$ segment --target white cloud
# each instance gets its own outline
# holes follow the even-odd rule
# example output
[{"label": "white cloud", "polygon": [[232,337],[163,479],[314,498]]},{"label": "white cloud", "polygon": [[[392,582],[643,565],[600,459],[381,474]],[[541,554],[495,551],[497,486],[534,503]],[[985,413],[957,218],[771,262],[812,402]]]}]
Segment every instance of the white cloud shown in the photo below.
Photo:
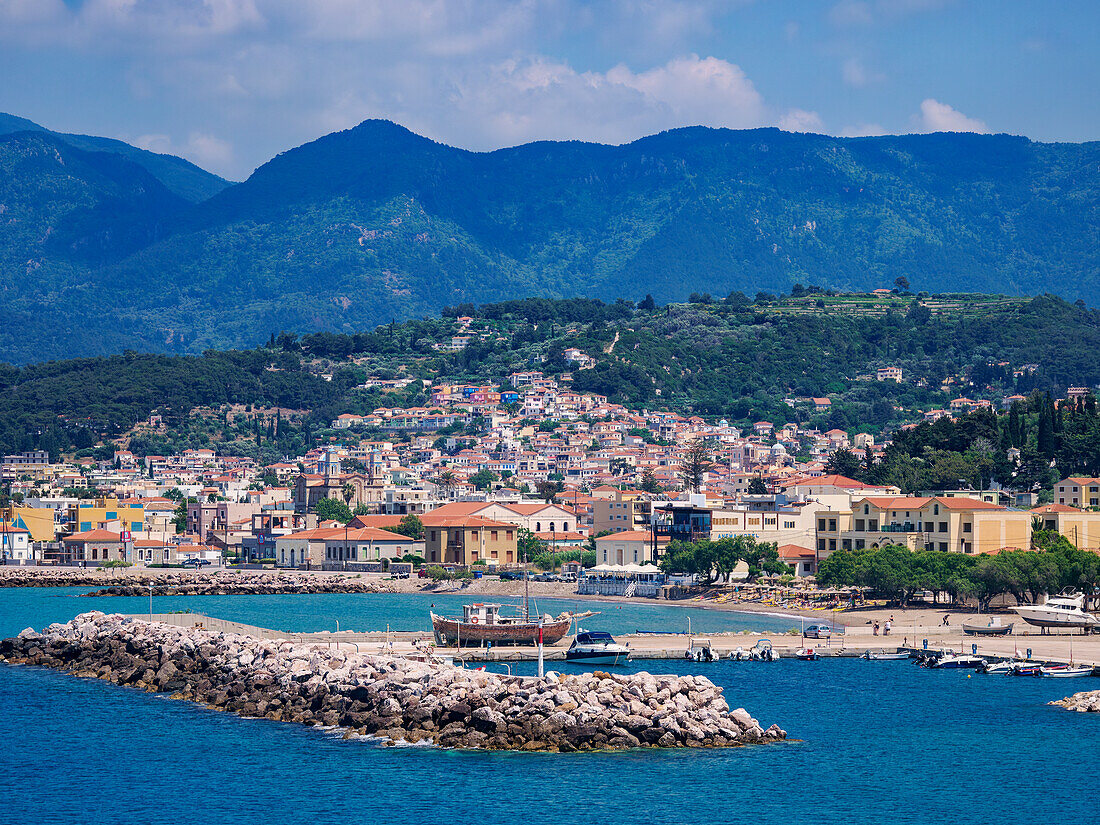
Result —
[{"label": "white cloud", "polygon": [[928,97],[921,104],[921,110],[918,120],[918,124],[922,131],[931,132],[941,131],[946,132],[967,132],[988,133],[989,129],[983,121],[969,117],[951,107],[951,106]]},{"label": "white cloud", "polygon": [[840,133],[840,137],[856,137],[879,136],[888,133],[881,125],[874,123],[861,123],[853,126],[846,126]]},{"label": "white cloud", "polygon": [[778,124],[779,128],[785,131],[794,132],[824,134],[825,130],[824,124],[818,113],[799,109],[792,109],[779,118]]},{"label": "white cloud", "polygon": [[880,72],[869,70],[860,59],[852,57],[845,60],[842,65],[842,78],[846,84],[853,87],[860,88],[885,80],[885,75]]},{"label": "white cloud", "polygon": [[175,155],[183,157],[204,168],[227,175],[234,160],[232,144],[211,134],[202,132],[191,132],[183,143],[178,144],[173,141],[170,135],[161,133],[144,134],[128,140],[134,145],[152,152]]}]

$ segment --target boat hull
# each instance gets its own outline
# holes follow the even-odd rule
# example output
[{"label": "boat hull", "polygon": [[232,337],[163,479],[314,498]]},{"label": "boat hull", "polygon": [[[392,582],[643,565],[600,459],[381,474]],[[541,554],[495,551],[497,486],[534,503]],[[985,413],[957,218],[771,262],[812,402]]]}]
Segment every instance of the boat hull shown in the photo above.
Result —
[{"label": "boat hull", "polygon": [[608,665],[614,666],[627,661],[630,654],[626,651],[575,651],[571,650],[566,653],[566,661],[575,664]]},{"label": "boat hull", "polygon": [[1004,625],[987,625],[977,626],[965,624],[961,625],[965,635],[989,636],[999,636],[1011,634],[1014,623]]},{"label": "boat hull", "polygon": [[1058,615],[1053,611],[1024,607],[1014,607],[1015,612],[1028,624],[1042,628],[1051,629],[1074,629],[1095,630],[1100,628],[1100,621],[1091,615],[1075,616]]},{"label": "boat hull", "polygon": [[[480,624],[464,622],[432,614],[433,629],[437,643],[442,645],[479,646],[489,643],[496,645],[534,645],[538,643],[539,629],[537,622],[504,622],[493,624]],[[571,616],[544,622],[542,629],[543,645],[552,645],[564,638],[570,628]]]}]

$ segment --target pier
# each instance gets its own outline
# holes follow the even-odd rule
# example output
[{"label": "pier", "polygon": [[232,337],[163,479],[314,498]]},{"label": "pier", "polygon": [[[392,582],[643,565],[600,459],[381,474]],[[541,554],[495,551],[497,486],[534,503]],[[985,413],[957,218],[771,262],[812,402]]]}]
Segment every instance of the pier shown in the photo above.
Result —
[{"label": "pier", "polygon": [[[1100,668],[1100,635],[1041,635],[1035,627],[1010,636],[992,637],[966,636],[958,626],[902,626],[889,636],[874,636],[870,627],[857,626],[829,639],[811,639],[787,633],[774,634],[754,632],[699,634],[618,634],[617,640],[630,645],[632,661],[682,659],[691,640],[708,639],[715,654],[723,658],[740,647],[748,650],[760,639],[767,638],[782,658],[791,658],[798,649],[811,646],[820,657],[858,657],[870,649],[906,650],[911,653],[952,651],[970,653],[996,660],[1028,657],[1034,660],[1062,664],[1090,664]],[[243,634],[261,639],[284,639],[295,642],[326,643],[337,649],[398,655],[421,655],[430,649],[440,656],[452,656],[467,662],[519,662],[536,660],[538,655],[535,646],[445,647],[435,645],[432,631],[350,631],[288,632],[245,624],[197,613],[141,613],[133,616],[176,626]],[[557,644],[544,647],[545,661],[563,661],[572,637],[568,636]]]}]

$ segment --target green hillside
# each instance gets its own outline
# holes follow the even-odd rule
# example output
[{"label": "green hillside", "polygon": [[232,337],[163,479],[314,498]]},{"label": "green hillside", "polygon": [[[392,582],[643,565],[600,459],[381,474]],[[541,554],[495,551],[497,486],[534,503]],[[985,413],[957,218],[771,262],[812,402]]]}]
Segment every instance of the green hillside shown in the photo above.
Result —
[{"label": "green hillside", "polygon": [[53,132],[27,119],[0,112],[0,135],[23,131],[44,132],[76,148],[94,152],[117,154],[143,167],[170,191],[187,201],[197,203],[209,198],[231,185],[229,181],[211,173],[180,157],[158,153],[136,147],[119,140],[104,137]]},{"label": "green hillside", "polygon": [[165,236],[120,259],[90,263],[64,249],[44,250],[37,266],[58,273],[45,289],[34,284],[4,295],[4,312],[20,322],[25,334],[0,339],[0,353],[18,363],[46,355],[113,353],[124,347],[177,352],[256,345],[272,330],[356,332],[395,319],[430,315],[449,303],[494,301],[526,295],[639,299],[649,292],[659,301],[683,301],[693,292],[786,292],[796,283],[814,283],[842,290],[869,290],[906,276],[916,290],[1033,295],[1048,292],[1100,304],[1100,144],[1042,144],[1004,135],[943,134],[847,139],[763,129],[740,131],[692,128],[663,133],[621,146],[543,142],[482,154],[439,145],[386,121],[370,121],[279,155],[242,182],[175,216]]}]

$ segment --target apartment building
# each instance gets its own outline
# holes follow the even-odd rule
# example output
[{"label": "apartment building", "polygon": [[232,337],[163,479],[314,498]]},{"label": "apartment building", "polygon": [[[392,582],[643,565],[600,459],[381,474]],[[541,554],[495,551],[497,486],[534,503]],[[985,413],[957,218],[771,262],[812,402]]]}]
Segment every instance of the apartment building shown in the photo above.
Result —
[{"label": "apartment building", "polygon": [[1100,506],[1100,479],[1085,477],[1069,477],[1058,482],[1054,488],[1054,503],[1080,508]]},{"label": "apartment building", "polygon": [[995,551],[1008,547],[1023,548],[1030,544],[1031,513],[975,499],[965,498],[892,496],[856,499],[848,511],[820,510],[816,513],[816,551],[821,559],[839,549],[854,550],[897,544],[916,550],[923,549],[972,554]]},{"label": "apartment building", "polygon": [[623,491],[615,490],[609,498],[596,498],[592,503],[592,524],[594,532],[613,531],[613,532],[643,530],[649,530],[652,514],[652,503],[646,494],[638,491]]},{"label": "apartment building", "polygon": [[1040,518],[1043,529],[1057,531],[1078,549],[1100,549],[1100,512],[1085,511],[1065,504],[1048,504],[1030,510],[1031,516]]},{"label": "apartment building", "polygon": [[497,521],[479,516],[439,516],[428,514],[423,520],[425,527],[424,553],[428,563],[469,565],[481,560],[490,565],[517,563],[517,543],[518,529],[516,525]]}]

